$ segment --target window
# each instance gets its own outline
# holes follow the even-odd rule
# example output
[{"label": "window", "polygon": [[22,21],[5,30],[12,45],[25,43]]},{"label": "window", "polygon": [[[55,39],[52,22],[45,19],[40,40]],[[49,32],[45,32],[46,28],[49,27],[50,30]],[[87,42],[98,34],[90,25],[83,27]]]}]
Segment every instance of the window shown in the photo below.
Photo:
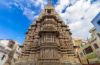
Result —
[{"label": "window", "polygon": [[52,34],[51,33],[47,33],[46,36],[46,41],[51,42],[52,42]]},{"label": "window", "polygon": [[51,9],[48,9],[47,12],[49,15],[51,13]]},{"label": "window", "polygon": [[88,47],[84,50],[86,54],[88,54],[94,51],[93,50],[90,45],[89,47]]},{"label": "window", "polygon": [[8,45],[9,48],[13,48],[13,47],[15,43],[14,41],[10,41]]},{"label": "window", "polygon": [[80,55],[82,58],[84,56],[82,52],[81,51]]},{"label": "window", "polygon": [[8,47],[13,48],[13,45],[11,44],[10,43]]},{"label": "window", "polygon": [[84,56],[86,54],[84,49],[83,52]]},{"label": "window", "polygon": [[2,61],[5,57],[5,56],[4,54],[1,59]]},{"label": "window", "polygon": [[94,48],[96,49],[99,48],[97,44],[94,44]]},{"label": "window", "polygon": [[100,20],[96,23],[99,25],[100,25]]},{"label": "window", "polygon": [[97,34],[100,38],[100,33],[98,33]]}]

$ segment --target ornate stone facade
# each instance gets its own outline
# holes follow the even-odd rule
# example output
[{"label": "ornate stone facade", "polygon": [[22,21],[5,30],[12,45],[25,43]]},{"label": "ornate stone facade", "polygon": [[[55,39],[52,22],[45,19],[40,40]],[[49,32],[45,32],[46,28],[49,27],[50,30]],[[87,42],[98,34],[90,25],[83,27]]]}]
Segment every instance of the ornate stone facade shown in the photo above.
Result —
[{"label": "ornate stone facade", "polygon": [[22,50],[22,54],[19,58],[17,63],[14,65],[68,65],[76,63],[79,63],[76,57],[75,56],[73,48],[72,39],[70,29],[68,29],[68,26],[64,24],[64,23],[60,18],[58,14],[56,12],[52,5],[47,5],[38,18],[35,23],[31,25],[27,33],[23,49]]}]

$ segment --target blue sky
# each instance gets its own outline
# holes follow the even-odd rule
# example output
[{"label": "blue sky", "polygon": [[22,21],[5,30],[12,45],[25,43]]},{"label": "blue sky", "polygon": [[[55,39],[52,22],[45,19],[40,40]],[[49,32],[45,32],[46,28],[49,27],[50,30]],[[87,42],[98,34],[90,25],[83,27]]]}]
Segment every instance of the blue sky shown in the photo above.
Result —
[{"label": "blue sky", "polygon": [[[19,42],[21,45],[23,43],[25,36],[25,34],[27,30],[30,25],[34,20],[34,16],[39,15],[39,14],[41,10],[40,6],[42,5],[35,6],[35,5],[28,2],[24,2],[24,0],[21,2],[19,3],[22,5],[18,5],[18,6],[13,3],[16,3],[16,1],[12,0],[1,0],[3,1],[0,0],[1,4],[0,2],[0,39],[10,39],[15,40]],[[24,12],[21,8],[21,7],[26,8],[27,8],[28,11],[28,8],[34,11],[36,13],[33,15],[33,18],[30,17],[32,17],[30,14],[29,17],[30,15],[29,19],[25,14],[24,16]],[[27,7],[29,6],[26,4],[31,4],[31,7]],[[52,3],[55,4],[56,2],[56,0]],[[27,10],[25,13],[28,15],[28,14]]]},{"label": "blue sky", "polygon": [[[0,0],[0,39],[10,39],[18,41],[21,44],[23,44],[25,38],[25,34],[27,31],[27,30],[32,23],[32,22],[36,21],[35,20],[43,9],[46,4],[47,4],[47,0]],[[85,1],[81,0],[53,0],[53,5],[55,8],[55,9],[59,14],[64,22],[69,25],[71,30],[73,33],[73,37],[80,37],[78,38],[82,37],[82,39],[84,39],[87,37],[82,34],[83,33],[84,33],[88,35],[89,34],[88,31],[92,26],[92,24],[90,24],[90,22],[86,25],[85,25],[86,29],[87,30],[83,29],[82,29],[84,25],[85,23],[86,24],[87,23],[83,21],[90,21],[91,21],[94,16],[99,12],[100,12],[100,1],[98,0],[83,0]],[[83,5],[85,4],[85,6],[81,6]],[[88,17],[87,15],[88,12]],[[74,17],[76,16],[77,18]],[[92,9],[92,13],[91,11]],[[83,22],[80,22],[81,21]],[[76,30],[78,31],[75,31]]]}]

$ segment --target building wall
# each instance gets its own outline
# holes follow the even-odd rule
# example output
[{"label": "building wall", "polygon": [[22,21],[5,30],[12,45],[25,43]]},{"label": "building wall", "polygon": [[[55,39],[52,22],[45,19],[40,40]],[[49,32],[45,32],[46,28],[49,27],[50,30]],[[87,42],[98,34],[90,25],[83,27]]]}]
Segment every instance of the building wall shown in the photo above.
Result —
[{"label": "building wall", "polygon": [[17,46],[15,51],[13,55],[13,57],[11,61],[11,65],[14,65],[18,59],[21,54],[21,49],[23,49],[19,46]]},{"label": "building wall", "polygon": [[94,16],[96,17],[92,20],[92,22],[96,29],[94,30],[92,30],[92,34],[94,31],[95,35],[93,36],[96,36],[96,41],[95,44],[96,42],[99,48],[97,49],[94,48],[96,53],[99,58],[100,58],[100,23],[98,25],[98,22],[100,22],[100,16],[100,12],[96,15],[98,16]]},{"label": "building wall", "polygon": [[86,57],[84,55],[83,49],[82,49],[84,44],[88,41],[83,41],[80,39],[73,39],[73,43],[75,48],[74,47],[75,51],[75,52],[77,56],[79,61],[80,61],[80,63],[84,64],[88,64]]},{"label": "building wall", "polygon": [[[7,54],[6,54],[2,52],[0,52],[0,65],[3,65],[6,61],[8,57]],[[4,58],[2,57],[5,56]]]},{"label": "building wall", "polygon": [[[100,60],[100,52],[99,54],[100,50],[100,36],[99,36],[97,31],[96,30],[95,28],[94,30],[93,29],[91,33],[95,38],[93,42],[91,39],[91,44],[93,48],[93,49]],[[96,47],[98,48],[95,48],[95,43],[97,46]],[[94,35],[93,33],[94,32]]]},{"label": "building wall", "polygon": [[87,60],[82,50],[79,51],[79,56],[81,64],[88,64]]}]

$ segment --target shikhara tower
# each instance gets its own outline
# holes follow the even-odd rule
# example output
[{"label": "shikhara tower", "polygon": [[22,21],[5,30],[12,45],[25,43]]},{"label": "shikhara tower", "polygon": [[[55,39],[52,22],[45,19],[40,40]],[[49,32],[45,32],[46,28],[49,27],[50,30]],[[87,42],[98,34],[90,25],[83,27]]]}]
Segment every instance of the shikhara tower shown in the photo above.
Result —
[{"label": "shikhara tower", "polygon": [[24,46],[22,50],[22,54],[19,58],[15,65],[67,65],[74,64],[78,65],[79,62],[78,61],[74,53],[74,51],[73,47],[71,34],[72,34],[68,28],[68,26],[64,24],[64,22],[62,21],[52,5],[50,0],[49,0],[49,4],[45,6],[44,10],[42,11],[40,15],[36,21],[36,23],[32,24],[29,29],[26,35],[25,42],[23,46]]}]

